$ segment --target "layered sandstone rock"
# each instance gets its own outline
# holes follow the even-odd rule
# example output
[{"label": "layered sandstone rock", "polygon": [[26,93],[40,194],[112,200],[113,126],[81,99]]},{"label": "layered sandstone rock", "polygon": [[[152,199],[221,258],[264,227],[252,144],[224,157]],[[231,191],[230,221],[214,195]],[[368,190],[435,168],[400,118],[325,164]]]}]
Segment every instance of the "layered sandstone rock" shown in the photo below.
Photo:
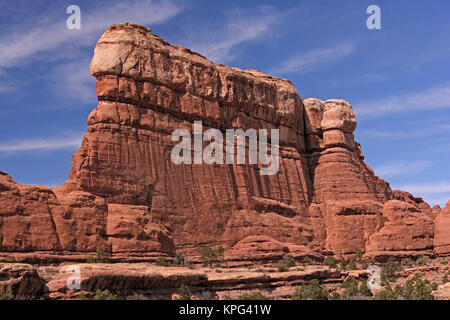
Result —
[{"label": "layered sandstone rock", "polygon": [[434,250],[436,254],[450,253],[450,200],[446,206],[439,214],[435,220]]},{"label": "layered sandstone rock", "polygon": [[393,253],[396,251],[411,251],[413,252],[432,249],[433,245],[434,227],[432,219],[424,213],[416,206],[409,203],[396,200],[392,200],[385,203],[383,210],[384,223],[382,228],[370,236],[367,246],[367,251],[390,251]]},{"label": "layered sandstone rock", "polygon": [[[350,105],[342,100],[321,101],[316,99],[301,99],[292,83],[252,70],[242,70],[214,64],[205,58],[186,49],[168,44],[145,28],[133,25],[111,26],[98,41],[90,71],[97,79],[98,106],[90,115],[88,121],[89,127],[80,149],[74,156],[68,185],[102,196],[110,203],[116,203],[148,206],[150,211],[170,230],[179,249],[194,248],[201,244],[224,244],[228,247],[249,236],[268,235],[276,241],[342,253],[364,249],[367,237],[381,226],[381,205],[391,197],[391,191],[385,182],[377,178],[363,161],[360,147],[354,140],[353,133],[356,127],[355,115]],[[176,144],[169,139],[174,129],[185,128],[191,132],[194,120],[201,120],[205,129],[212,127],[223,131],[228,128],[280,129],[280,168],[278,174],[271,176],[260,176],[260,165],[174,165],[170,160],[170,150]]]},{"label": "layered sandstone rock", "polygon": [[[445,218],[436,218],[442,227],[434,226],[433,220],[437,213],[421,200],[405,193],[393,192],[385,181],[377,177],[365,162],[360,145],[353,139],[357,120],[350,104],[342,100],[302,99],[290,81],[272,77],[256,70],[243,70],[215,64],[189,49],[171,45],[143,26],[124,24],[109,27],[97,43],[91,65],[91,73],[97,80],[98,106],[89,114],[88,127],[79,150],[74,154],[68,182],[53,190],[37,186],[30,187],[19,185],[5,175],[0,175],[0,202],[7,204],[0,209],[0,251],[94,251],[102,246],[119,255],[146,255],[173,254],[175,249],[191,256],[198,256],[200,247],[207,245],[224,245],[231,260],[276,259],[283,253],[321,258],[323,254],[351,254],[359,250],[384,253],[399,250],[426,252],[433,247],[433,233],[439,235],[438,239],[446,239]],[[270,129],[280,129],[279,171],[273,175],[261,175],[263,164],[245,164],[175,164],[171,160],[171,150],[177,142],[171,140],[172,131],[183,128],[193,134],[194,121],[202,121],[203,129],[215,128],[224,133],[226,129]],[[434,240],[445,254],[445,240]]]},{"label": "layered sandstone rock", "polygon": [[[38,252],[34,255],[0,258],[2,260],[12,261],[16,260],[39,261],[39,255],[48,262],[52,262],[48,254],[75,252],[81,253],[94,252],[100,249],[117,253],[124,251],[159,254],[173,254],[174,248],[172,240],[164,226],[158,223],[153,222],[147,207],[139,215],[139,208],[116,205],[108,206],[104,198],[82,191],[74,191],[68,192],[57,187],[54,193],[50,188],[39,186],[24,186],[14,181],[5,172],[0,172],[0,241],[0,252],[20,252],[24,254]],[[70,257],[75,260],[86,259],[86,255],[79,257]]]}]

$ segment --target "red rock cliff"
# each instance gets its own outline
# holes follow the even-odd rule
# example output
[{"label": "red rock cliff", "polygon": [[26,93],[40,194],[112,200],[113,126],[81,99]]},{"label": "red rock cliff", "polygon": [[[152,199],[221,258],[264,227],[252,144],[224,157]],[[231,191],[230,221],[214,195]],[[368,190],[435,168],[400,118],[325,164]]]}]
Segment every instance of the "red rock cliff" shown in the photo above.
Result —
[{"label": "red rock cliff", "polygon": [[[376,256],[382,255],[432,253],[434,240],[441,253],[447,253],[449,244],[445,215],[441,213],[435,223],[429,205],[406,193],[393,192],[385,181],[377,177],[365,162],[359,143],[353,141],[356,119],[350,103],[340,100],[302,99],[290,81],[269,76],[259,71],[238,69],[215,64],[189,49],[171,45],[143,26],[124,24],[108,27],[97,44],[91,66],[91,73],[97,80],[98,107],[88,117],[88,128],[80,149],[74,154],[68,182],[54,190],[40,188],[33,199],[37,204],[22,204],[28,214],[16,208],[3,209],[1,224],[9,223],[7,217],[18,216],[14,230],[23,230],[25,224],[44,224],[46,229],[35,231],[29,226],[27,241],[5,228],[1,229],[1,250],[59,250],[84,251],[106,244],[114,253],[159,252],[173,253],[174,248],[188,254],[198,254],[199,248],[206,244],[220,244],[226,247],[228,256],[235,260],[264,258],[280,255],[280,251],[300,255],[355,253],[359,249]],[[195,120],[202,120],[204,129],[216,128],[222,131],[233,128],[280,129],[280,165],[276,175],[260,175],[261,165],[195,164],[174,165],[170,157],[172,147],[171,134],[175,129],[184,128],[191,132]],[[0,192],[1,201],[24,201],[22,195],[28,187],[15,185],[4,176],[10,189]],[[440,238],[434,238],[435,229]]]}]

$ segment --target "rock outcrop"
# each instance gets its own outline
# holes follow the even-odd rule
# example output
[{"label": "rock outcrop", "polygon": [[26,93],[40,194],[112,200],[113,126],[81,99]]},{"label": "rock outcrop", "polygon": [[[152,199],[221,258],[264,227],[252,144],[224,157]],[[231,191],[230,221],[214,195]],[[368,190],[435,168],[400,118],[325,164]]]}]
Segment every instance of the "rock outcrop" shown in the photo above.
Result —
[{"label": "rock outcrop", "polygon": [[[68,182],[54,190],[38,186],[21,186],[4,173],[0,177],[0,251],[88,252],[102,247],[121,255],[146,255],[173,254],[176,250],[192,257],[198,256],[199,248],[207,244],[224,246],[231,260],[276,259],[282,252],[319,258],[324,254],[352,255],[358,250],[383,255],[403,251],[428,254],[436,247],[441,255],[449,252],[447,218],[442,211],[433,223],[437,213],[421,200],[406,193],[392,191],[388,183],[377,177],[364,160],[360,144],[354,141],[356,119],[350,103],[340,100],[302,99],[291,81],[272,77],[256,70],[243,70],[215,64],[189,49],[171,45],[143,26],[124,24],[109,27],[97,43],[91,65],[91,73],[96,79],[98,106],[89,114],[88,127],[79,150],[74,154]],[[204,131],[213,127],[224,133],[228,129],[279,129],[279,171],[273,175],[260,175],[264,164],[174,164],[171,160],[171,150],[177,143],[170,138],[174,130],[183,128],[194,134],[194,121],[202,121]]]},{"label": "rock outcrop", "polygon": [[444,209],[440,212],[435,220],[434,239],[434,249],[435,253],[439,254],[450,253],[450,200]]}]

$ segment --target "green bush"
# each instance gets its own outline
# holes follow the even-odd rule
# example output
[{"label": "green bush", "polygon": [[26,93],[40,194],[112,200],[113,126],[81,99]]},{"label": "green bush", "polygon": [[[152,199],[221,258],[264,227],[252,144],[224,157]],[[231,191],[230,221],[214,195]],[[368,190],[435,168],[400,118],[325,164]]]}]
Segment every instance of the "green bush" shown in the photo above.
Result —
[{"label": "green bush", "polygon": [[403,261],[405,265],[409,267],[413,267],[415,263],[415,262],[412,258],[408,257],[409,258],[404,259],[404,261]]},{"label": "green bush", "polygon": [[363,253],[361,249],[358,249],[357,252],[357,262],[360,264],[364,263],[363,262]]},{"label": "green bush", "polygon": [[348,277],[342,284],[341,287],[346,290],[344,290],[344,296],[349,297],[357,296],[359,293],[358,281],[352,277]]},{"label": "green bush", "polygon": [[304,257],[302,262],[304,263],[302,264],[309,265],[313,264],[313,261],[311,257],[307,256],[305,257]]},{"label": "green bush", "polygon": [[295,266],[295,260],[291,255],[287,254],[283,257],[283,261],[285,261],[285,262],[288,267],[292,267]]},{"label": "green bush", "polygon": [[408,300],[433,300],[434,298],[432,292],[435,287],[429,280],[423,280],[420,274],[416,274],[412,279],[407,280],[403,288],[401,288],[400,295]]},{"label": "green bush", "polygon": [[192,296],[192,294],[188,286],[182,284],[179,289],[178,292],[180,301],[181,300],[191,300]]},{"label": "green bush", "polygon": [[75,297],[75,300],[88,300],[88,297],[84,294],[82,293],[78,295]]},{"label": "green bush", "polygon": [[329,296],[328,292],[324,285],[320,284],[318,280],[314,279],[309,282],[309,284],[304,284],[297,288],[292,298],[294,300],[328,300]]},{"label": "green bush", "polygon": [[203,265],[203,266],[207,266],[211,267],[215,265],[221,266],[220,265],[224,260],[224,249],[221,245],[215,248],[210,247],[212,246],[205,246],[201,251],[201,258],[200,258]]},{"label": "green bush", "polygon": [[244,295],[239,296],[238,300],[270,300],[270,298],[266,296],[262,293],[257,291],[257,292],[242,294]]},{"label": "green bush", "polygon": [[397,299],[397,295],[394,291],[390,285],[389,285],[384,289],[382,290],[377,293],[376,294],[374,298],[376,300],[395,300]]},{"label": "green bush", "polygon": [[0,300],[13,300],[14,297],[13,296],[11,290],[11,288],[7,287],[9,288],[4,288],[4,289],[0,291]]},{"label": "green bush", "polygon": [[284,272],[288,270],[291,267],[295,266],[295,260],[292,256],[288,255],[285,255],[282,260],[279,260],[275,266],[277,269],[278,267],[279,272]]},{"label": "green bush", "polygon": [[331,296],[330,295],[330,300],[341,300],[341,295],[337,292],[333,292]]},{"label": "green bush", "polygon": [[347,267],[348,267],[349,270],[356,270],[357,268],[356,262],[353,260],[349,262]]},{"label": "green bush", "polygon": [[328,256],[324,259],[323,264],[331,268],[336,268],[338,264],[338,260],[334,257],[332,256]]},{"label": "green bush", "polygon": [[372,292],[371,291],[367,285],[367,283],[366,281],[362,281],[361,285],[360,283],[359,291],[361,295],[366,296],[373,296]]},{"label": "green bush", "polygon": [[340,265],[341,270],[347,270],[347,266],[348,262],[343,258],[342,258],[339,263]]},{"label": "green bush", "polygon": [[110,262],[111,254],[106,251],[102,248],[99,248],[97,251],[96,256],[91,256],[87,258],[87,263],[108,263]]},{"label": "green bush", "polygon": [[382,279],[384,275],[384,279],[386,283],[388,281],[392,282],[395,281],[398,277],[398,272],[401,271],[401,266],[397,263],[393,257],[389,257],[387,261],[383,263],[382,268]]},{"label": "green bush", "polygon": [[429,262],[429,258],[426,256],[422,255],[417,258],[416,263],[417,266],[421,266],[425,265]]},{"label": "green bush", "polygon": [[449,264],[448,263],[448,261],[447,260],[443,260],[439,262],[442,264],[445,265]]},{"label": "green bush", "polygon": [[413,278],[407,280],[404,286],[396,286],[394,291],[389,284],[386,288],[375,295],[375,299],[380,300],[395,300],[400,298],[408,300],[433,300],[434,298],[432,294],[433,290],[437,289],[437,284],[432,283],[428,280],[422,278],[420,274],[416,274]]},{"label": "green bush", "polygon": [[141,294],[135,293],[132,295],[130,295],[126,297],[126,300],[148,300]]},{"label": "green bush", "polygon": [[278,269],[279,272],[286,272],[288,269],[288,267],[284,260],[279,260],[275,265],[274,267]]},{"label": "green bush", "polygon": [[159,266],[169,267],[170,266],[170,262],[168,261],[166,257],[159,256],[156,260],[155,263]]},{"label": "green bush", "polygon": [[108,290],[101,291],[99,288],[96,292],[96,293],[93,298],[93,300],[117,300],[117,296],[113,294]]},{"label": "green bush", "polygon": [[449,279],[450,275],[450,271],[448,271],[444,276],[442,280],[443,284],[448,283],[450,281]]}]

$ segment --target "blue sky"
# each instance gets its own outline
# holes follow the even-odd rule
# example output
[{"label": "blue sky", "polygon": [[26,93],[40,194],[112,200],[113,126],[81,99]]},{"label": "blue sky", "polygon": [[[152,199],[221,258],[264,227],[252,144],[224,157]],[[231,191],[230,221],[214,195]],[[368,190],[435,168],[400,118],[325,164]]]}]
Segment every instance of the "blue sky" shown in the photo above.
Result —
[{"label": "blue sky", "polygon": [[[132,22],[143,24],[171,43],[183,45],[201,53],[215,62],[242,68],[251,68],[292,80],[302,97],[339,98],[349,101],[357,112],[358,124],[356,139],[362,144],[367,163],[395,189],[400,188],[422,197],[430,203],[444,205],[450,197],[450,44],[450,2],[446,0],[421,1],[417,0],[378,0],[233,1],[170,0],[138,1],[8,1],[0,1],[0,170],[6,171],[17,181],[27,184],[59,185],[67,179],[72,154],[79,146],[86,127],[87,115],[96,107],[95,80],[88,72],[94,45],[106,27],[113,23]],[[375,3],[381,7],[381,30],[369,30],[366,26],[366,7]],[[81,30],[67,30],[66,25],[66,7],[76,3],[81,9]]]}]

